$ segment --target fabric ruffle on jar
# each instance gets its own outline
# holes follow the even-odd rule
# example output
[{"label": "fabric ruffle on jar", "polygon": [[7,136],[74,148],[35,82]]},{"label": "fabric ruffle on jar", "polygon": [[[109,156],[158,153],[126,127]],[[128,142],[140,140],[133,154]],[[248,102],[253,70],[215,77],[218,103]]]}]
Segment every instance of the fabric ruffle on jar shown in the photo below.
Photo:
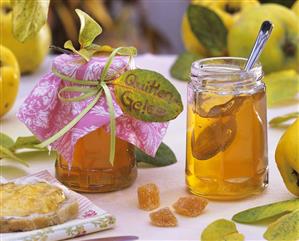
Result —
[{"label": "fabric ruffle on jar", "polygon": [[[54,73],[56,71],[60,74],[76,79],[80,80],[99,81],[102,72],[108,57],[93,57],[89,62],[85,62],[80,56],[63,54],[55,58],[52,65],[52,71],[44,75],[37,83],[29,95],[22,104],[17,114],[18,118],[27,126],[36,137],[42,141],[47,139],[59,131],[80,114],[93,99],[95,97],[91,97],[75,102],[67,102],[61,101],[58,97],[59,90],[68,86],[77,86],[79,85],[63,80]],[[113,85],[108,84],[112,97],[115,111],[116,127],[116,136],[136,146],[149,155],[154,156],[157,150],[160,145],[168,127],[168,122],[143,122],[123,113],[114,96]],[[110,116],[106,98],[103,91],[101,97],[91,110],[81,118],[79,122],[65,134],[50,145],[53,149],[57,150],[70,164],[73,157],[74,147],[76,143],[80,138],[97,129],[103,127],[109,132]],[[123,73],[131,68],[129,61],[129,57],[116,56],[113,61],[108,70],[105,81],[108,82],[119,77]],[[71,98],[79,96],[81,93],[68,92],[63,93],[63,98]]]}]

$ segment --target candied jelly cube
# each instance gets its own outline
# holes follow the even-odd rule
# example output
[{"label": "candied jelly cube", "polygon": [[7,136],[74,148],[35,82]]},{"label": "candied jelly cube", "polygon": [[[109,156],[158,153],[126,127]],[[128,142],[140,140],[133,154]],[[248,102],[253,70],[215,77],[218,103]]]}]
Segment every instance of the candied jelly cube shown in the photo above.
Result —
[{"label": "candied jelly cube", "polygon": [[180,197],[173,205],[173,207],[177,213],[185,216],[194,217],[200,215],[207,205],[208,203],[209,202],[205,199],[200,197],[194,196],[188,196],[184,197]]},{"label": "candied jelly cube", "polygon": [[172,227],[177,226],[177,220],[175,216],[172,212],[167,206],[166,208],[162,208],[154,212],[150,213],[150,216],[151,222],[154,226],[163,227]]},{"label": "candied jelly cube", "polygon": [[144,210],[150,211],[159,207],[160,203],[160,199],[159,190],[156,184],[152,183],[150,183],[139,187],[138,190],[138,195],[139,207]]}]

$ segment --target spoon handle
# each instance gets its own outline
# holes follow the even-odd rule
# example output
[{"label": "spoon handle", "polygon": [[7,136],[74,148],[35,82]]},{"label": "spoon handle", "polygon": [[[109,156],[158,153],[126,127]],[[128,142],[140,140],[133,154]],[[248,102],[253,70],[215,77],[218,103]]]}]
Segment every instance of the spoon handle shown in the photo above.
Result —
[{"label": "spoon handle", "polygon": [[253,48],[247,61],[245,66],[245,70],[248,71],[254,66],[262,51],[265,45],[265,44],[269,38],[273,28],[273,24],[269,21],[267,20],[262,23],[259,33],[256,40]]}]

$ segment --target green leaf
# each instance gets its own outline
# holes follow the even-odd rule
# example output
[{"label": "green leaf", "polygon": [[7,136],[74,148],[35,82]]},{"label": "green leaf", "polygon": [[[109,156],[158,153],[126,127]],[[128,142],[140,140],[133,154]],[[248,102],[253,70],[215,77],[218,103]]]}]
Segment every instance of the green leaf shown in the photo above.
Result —
[{"label": "green leaf", "polygon": [[224,219],[220,219],[213,222],[207,226],[204,230],[201,235],[201,241],[242,241],[244,240],[244,236],[238,232],[238,231],[235,224],[231,221]]},{"label": "green leaf", "polygon": [[35,146],[41,143],[40,142],[35,136],[27,136],[25,137],[18,137],[15,143],[11,148],[12,150],[25,149],[33,149],[44,150],[48,150],[45,148],[40,148]]},{"label": "green leaf", "polygon": [[[95,44],[91,44],[91,45],[85,48],[85,49],[89,51],[93,51],[95,53],[110,53],[114,51],[116,49],[108,45],[103,45],[103,46]],[[137,49],[134,47],[122,47],[117,51],[117,55],[130,56],[136,56],[137,54]]]},{"label": "green leaf", "polygon": [[283,241],[281,240],[290,241],[294,241],[299,240],[299,209],[296,210],[280,218],[273,223],[269,225],[269,226],[264,234],[264,238],[269,241]]},{"label": "green leaf", "polygon": [[177,162],[176,156],[175,155],[171,149],[164,143],[161,143],[161,144],[158,149],[155,157],[152,157],[146,154],[142,151],[136,147],[135,150],[135,154],[137,162],[147,163],[152,165],[154,166],[158,166],[160,167],[170,165]]},{"label": "green leaf", "polygon": [[68,49],[74,52],[75,53],[79,54],[79,50],[78,52],[73,45],[72,41],[71,40],[67,40],[64,44],[64,48]]},{"label": "green leaf", "polygon": [[0,132],[0,145],[6,148],[9,148],[14,145],[14,140],[12,138],[5,134]]},{"label": "green leaf", "polygon": [[214,56],[223,55],[226,50],[227,46],[227,30],[224,24],[219,16],[213,11],[205,7],[197,5],[189,5],[187,10],[187,14],[191,29],[194,34],[202,45]]},{"label": "green leaf", "polygon": [[[99,54],[112,53],[115,49],[108,45],[104,45],[102,46],[95,44],[91,44],[91,45],[83,49],[80,49],[79,52],[83,51],[82,53],[86,55],[89,59],[95,54]],[[122,48],[117,51],[117,55],[128,56],[136,56],[137,54],[137,49],[134,47],[120,47]]]},{"label": "green leaf", "polygon": [[248,209],[237,214],[233,216],[233,220],[240,223],[254,223],[277,216],[291,212],[294,210],[299,209],[299,199],[293,199],[291,200],[283,201],[257,207]]},{"label": "green leaf", "polygon": [[269,107],[271,107],[284,102],[294,99],[299,91],[299,76],[296,72],[295,70],[286,70],[282,71],[276,72],[268,74],[264,77],[264,81],[266,85],[267,89],[267,103]]},{"label": "green leaf", "polygon": [[195,61],[201,59],[202,57],[196,54],[195,54],[188,52],[184,52],[178,56],[176,60],[171,67],[170,72],[172,77],[176,78],[177,79],[185,81],[189,81],[190,80],[190,76],[191,64]]},{"label": "green leaf", "polygon": [[134,47],[124,47],[118,51],[118,55],[127,56],[136,56],[137,54],[137,49]]},{"label": "green leaf", "polygon": [[154,71],[139,69],[127,71],[125,73],[113,82],[115,89],[116,98],[123,112],[137,119],[150,122],[164,122],[175,118],[182,112],[183,108],[180,94],[170,82],[160,74]]},{"label": "green leaf", "polygon": [[80,49],[79,51],[75,49],[71,40],[69,40],[64,43],[64,48],[68,49],[72,51],[76,54],[80,55],[81,57],[87,61],[89,61],[92,56],[92,55],[96,52],[92,50],[90,51],[86,49]]},{"label": "green leaf", "polygon": [[299,112],[293,112],[288,114],[287,114],[273,118],[274,119],[271,119],[269,123],[271,127],[276,127],[280,125],[285,122],[289,121],[289,120],[298,118],[299,116]]},{"label": "green leaf", "polygon": [[224,236],[223,240],[226,241],[243,241],[244,239],[244,235],[240,233],[232,233],[234,234],[229,234],[225,236]]},{"label": "green leaf", "polygon": [[78,9],[75,10],[80,19],[81,27],[80,25],[79,41],[81,48],[82,49],[91,45],[96,37],[101,34],[102,30],[101,26],[87,14],[84,12]]},{"label": "green leaf", "polygon": [[23,160],[16,156],[12,151],[5,147],[0,145],[0,159],[3,158],[4,158],[16,161],[26,166],[29,166],[26,161]]},{"label": "green leaf", "polygon": [[22,42],[39,32],[42,27],[46,22],[48,11],[49,4],[49,0],[11,0],[12,6],[13,7],[12,18],[13,33],[16,39]]}]

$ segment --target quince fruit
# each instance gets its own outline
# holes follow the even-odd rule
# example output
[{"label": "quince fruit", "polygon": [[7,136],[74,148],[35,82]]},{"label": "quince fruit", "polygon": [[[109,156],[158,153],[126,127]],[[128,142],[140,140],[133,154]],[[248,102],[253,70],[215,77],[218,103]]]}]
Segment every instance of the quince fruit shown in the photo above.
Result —
[{"label": "quince fruit", "polygon": [[18,91],[19,85],[20,73],[18,63],[16,58],[12,52],[7,48],[1,45],[0,46],[0,117],[7,113],[12,107],[15,101]]},{"label": "quince fruit", "polygon": [[20,67],[21,73],[29,73],[35,71],[43,61],[49,50],[49,46],[51,42],[51,33],[48,25],[46,23],[37,34],[31,37],[22,43],[15,39],[12,32],[12,8],[9,0],[0,0],[0,39],[1,44],[9,48],[13,52],[17,59]]},{"label": "quince fruit", "polygon": [[[191,4],[200,5],[208,8],[216,13],[220,17],[224,24],[227,29],[230,29],[234,22],[239,18],[240,12],[244,10],[254,6],[258,6],[259,4],[258,0],[243,0],[239,1],[225,0],[221,1],[201,0],[192,0]],[[182,20],[181,33],[183,42],[185,47],[187,51],[201,55],[205,56],[209,55],[208,51],[204,48],[200,42],[193,33],[191,29],[189,21],[186,13],[185,13]]]},{"label": "quince fruit", "polygon": [[293,5],[291,9],[292,9],[292,12],[293,10],[298,17],[299,17],[299,0],[297,0]]},{"label": "quince fruit", "polygon": [[276,149],[275,156],[276,163],[285,184],[288,190],[295,195],[299,197],[299,117],[292,125],[288,127],[288,128],[281,138],[278,144]]},{"label": "quince fruit", "polygon": [[233,25],[228,34],[228,49],[230,56],[236,56],[247,57],[251,51],[253,45],[256,39],[256,35],[263,21],[269,20],[275,25],[270,38],[260,58],[264,71],[267,73],[274,71],[289,69],[299,70],[299,35],[298,18],[293,11],[281,5],[275,4],[265,4],[249,9],[241,13],[239,20]]}]

